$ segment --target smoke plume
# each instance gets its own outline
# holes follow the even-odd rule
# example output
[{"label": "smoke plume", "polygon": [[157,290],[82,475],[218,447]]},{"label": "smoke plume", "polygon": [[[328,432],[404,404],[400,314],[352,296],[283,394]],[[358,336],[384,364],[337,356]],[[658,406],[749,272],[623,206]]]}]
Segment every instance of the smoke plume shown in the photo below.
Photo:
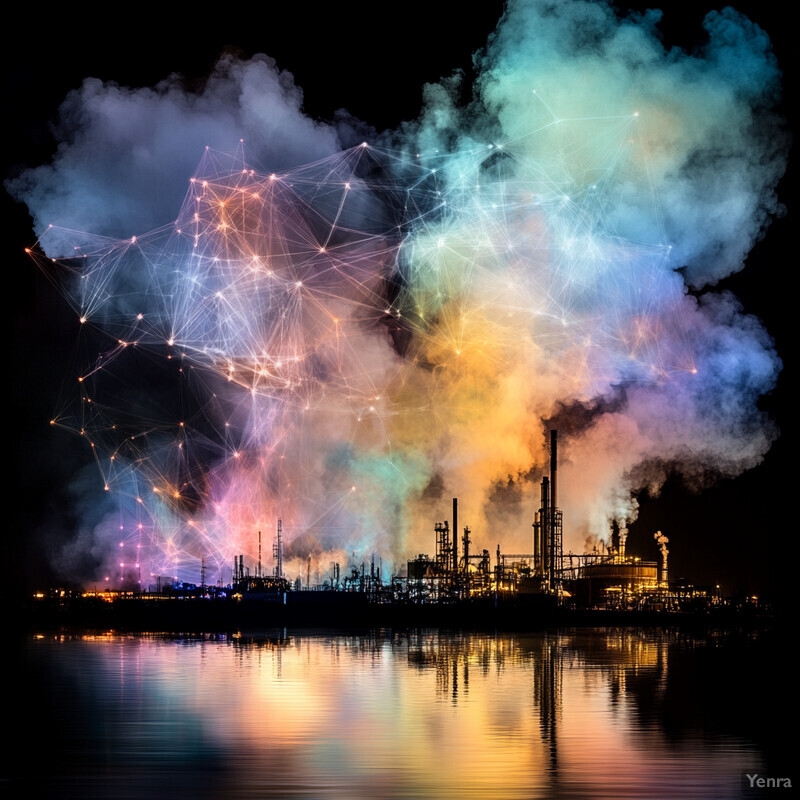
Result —
[{"label": "smoke plume", "polygon": [[736,475],[760,462],[778,432],[755,404],[775,383],[780,363],[765,327],[714,284],[737,270],[780,207],[774,189],[786,165],[783,130],[774,113],[781,77],[765,32],[730,8],[706,16],[707,45],[695,54],[665,47],[658,35],[659,12],[621,16],[604,2],[513,0],[476,62],[480,70],[470,101],[462,102],[458,75],[426,87],[420,118],[362,144],[343,149],[337,129],[304,116],[301,92],[269,57],[222,58],[202,90],[192,93],[173,76],[154,88],[134,90],[89,79],[65,100],[61,120],[62,145],[51,163],[28,171],[8,187],[31,208],[41,242],[33,254],[61,283],[76,312],[76,327],[98,355],[81,373],[82,408],[53,419],[88,442],[98,462],[100,491],[112,492],[119,509],[79,539],[118,537],[115,553],[133,551],[151,573],[197,577],[201,557],[226,581],[235,553],[254,559],[258,530],[270,537],[282,517],[291,559],[312,556],[323,573],[332,559],[356,564],[376,553],[393,566],[430,547],[432,527],[455,495],[476,544],[527,552],[550,424],[562,430],[560,493],[567,549],[636,518],[635,490],[657,490],[674,470],[699,487],[715,477]]}]

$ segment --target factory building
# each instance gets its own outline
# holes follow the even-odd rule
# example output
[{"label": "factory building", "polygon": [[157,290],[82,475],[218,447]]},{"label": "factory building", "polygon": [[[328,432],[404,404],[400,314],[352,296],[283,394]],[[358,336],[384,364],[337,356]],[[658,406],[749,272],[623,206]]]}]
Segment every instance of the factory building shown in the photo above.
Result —
[{"label": "factory building", "polygon": [[659,530],[654,536],[661,563],[626,553],[626,531],[613,527],[607,544],[590,553],[563,553],[563,516],[558,504],[558,438],[556,430],[550,432],[549,473],[542,477],[538,510],[533,515],[530,553],[503,553],[498,543],[495,551],[474,548],[470,526],[459,527],[458,498],[452,500],[452,524],[447,520],[433,524],[434,555],[420,554],[407,561],[406,573],[384,579],[381,563],[351,565],[342,577],[339,563],[331,563],[330,579],[312,586],[310,555],[305,576],[290,581],[284,574],[282,521],[277,520],[277,535],[272,548],[274,567],[268,571],[262,563],[261,534],[259,530],[257,564],[245,565],[244,554],[234,557],[231,586],[206,587],[204,559],[200,586],[160,587],[148,596],[228,597],[241,601],[269,601],[283,605],[326,605],[338,608],[358,600],[359,608],[387,605],[455,607],[459,604],[524,607],[529,609],[682,610],[723,604],[717,588],[715,595],[683,584],[669,584],[667,538]]},{"label": "factory building", "polygon": [[464,527],[460,538],[458,534],[458,500],[453,498],[452,529],[447,521],[434,524],[435,556],[421,554],[408,562],[404,599],[413,602],[453,602],[492,595],[499,599],[545,597],[563,606],[588,609],[669,608],[675,607],[677,596],[670,592],[667,568],[667,538],[660,531],[654,534],[662,559],[660,574],[658,563],[625,553],[625,535],[618,530],[613,531],[602,551],[585,554],[563,553],[563,516],[558,504],[558,441],[557,430],[550,433],[550,470],[541,480],[540,505],[533,522],[532,553],[503,553],[499,545],[493,558],[486,549],[473,553],[470,527]]}]

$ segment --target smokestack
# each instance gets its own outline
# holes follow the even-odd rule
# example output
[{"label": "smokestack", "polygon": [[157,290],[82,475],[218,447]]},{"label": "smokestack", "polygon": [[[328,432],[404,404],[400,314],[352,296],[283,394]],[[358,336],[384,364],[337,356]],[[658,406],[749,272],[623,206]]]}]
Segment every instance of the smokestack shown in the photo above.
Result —
[{"label": "smokestack", "polygon": [[273,547],[273,554],[275,561],[274,572],[276,578],[283,578],[282,553],[282,520],[280,517],[277,522],[277,540]]},{"label": "smokestack", "polygon": [[453,529],[452,536],[453,542],[452,541],[453,550],[453,571],[456,572],[458,568],[458,512],[457,507],[458,503],[457,498],[453,498]]},{"label": "smokestack", "polygon": [[658,545],[662,558],[661,582],[661,586],[668,589],[668,557],[669,551],[667,547],[669,540],[661,531],[657,531],[654,535],[654,538]]},{"label": "smokestack", "polygon": [[551,524],[551,510],[549,502],[550,498],[550,493],[549,478],[546,476],[542,478],[541,491],[541,498],[540,531],[541,543],[540,548],[542,568],[542,572],[545,582],[549,584],[550,574],[550,551],[549,544]]},{"label": "smokestack", "polygon": [[257,577],[261,578],[262,574],[262,549],[261,532],[259,529],[258,534],[258,572]]},{"label": "smokestack", "polygon": [[550,431],[550,478],[548,515],[543,523],[546,528],[544,539],[544,549],[546,553],[547,572],[546,570],[547,581],[551,589],[555,588],[557,575],[560,575],[563,565],[561,514],[558,508],[557,485],[557,465],[558,457],[557,430]]}]

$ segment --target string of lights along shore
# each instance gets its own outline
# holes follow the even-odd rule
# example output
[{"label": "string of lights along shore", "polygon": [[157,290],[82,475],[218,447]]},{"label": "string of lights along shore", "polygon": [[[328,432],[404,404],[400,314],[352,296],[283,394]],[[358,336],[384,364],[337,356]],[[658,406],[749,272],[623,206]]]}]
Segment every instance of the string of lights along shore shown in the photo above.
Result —
[{"label": "string of lights along shore", "polygon": [[[737,270],[780,207],[774,190],[786,164],[780,122],[773,114],[781,76],[765,33],[731,8],[707,15],[708,43],[692,54],[665,45],[657,36],[658,12],[623,17],[604,3],[575,1],[553,7],[537,2],[512,2],[481,57],[475,91],[462,92],[456,76],[425,88],[421,116],[395,130],[352,141],[354,130],[305,118],[295,90],[271,59],[223,57],[206,86],[193,94],[177,86],[133,90],[89,80],[69,101],[85,109],[80,131],[49,165],[21,176],[14,190],[32,209],[39,239],[29,252],[74,308],[75,357],[51,422],[91,451],[95,465],[90,495],[100,510],[81,540],[103,561],[95,578],[145,583],[155,574],[198,580],[227,582],[237,553],[254,562],[282,519],[286,573],[380,557],[388,571],[429,546],[432,526],[455,495],[476,538],[526,552],[552,427],[559,427],[565,548],[578,552],[607,535],[612,520],[624,529],[636,516],[635,491],[658,488],[673,469],[694,481],[738,474],[760,462],[777,433],[756,403],[775,383],[781,364],[764,326],[714,284]],[[153,227],[133,228],[172,201],[170,191],[149,198],[140,171],[178,172],[168,121],[184,144],[207,138],[179,182],[186,197]],[[151,123],[120,144],[107,130],[111,110],[121,118],[145,107]],[[267,136],[265,118],[280,118],[283,131]]]}]

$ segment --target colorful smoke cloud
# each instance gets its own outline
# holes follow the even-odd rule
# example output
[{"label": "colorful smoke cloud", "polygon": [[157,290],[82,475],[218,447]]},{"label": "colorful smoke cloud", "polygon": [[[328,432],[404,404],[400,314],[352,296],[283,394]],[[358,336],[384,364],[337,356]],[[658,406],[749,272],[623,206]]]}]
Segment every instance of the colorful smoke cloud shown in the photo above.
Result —
[{"label": "colorful smoke cloud", "polygon": [[[201,92],[187,92],[175,78],[143,91],[87,80],[63,105],[67,141],[51,163],[25,173],[8,187],[30,207],[41,239],[32,254],[62,285],[93,358],[80,366],[80,403],[53,418],[88,442],[100,473],[94,515],[59,557],[66,571],[78,552],[92,551],[100,575],[164,574],[197,580],[203,557],[209,582],[229,579],[233,554],[244,553],[253,566],[262,530],[266,563],[278,516],[284,520],[290,569],[304,574],[307,555],[323,574],[333,559],[349,565],[379,555],[394,570],[409,556],[430,550],[431,528],[455,495],[476,543],[527,553],[551,424],[562,430],[560,497],[568,549],[635,518],[634,490],[659,487],[675,469],[694,482],[738,474],[760,462],[778,432],[755,404],[773,386],[781,365],[769,335],[732,295],[708,288],[737,270],[780,207],[774,190],[785,167],[786,139],[775,113],[781,78],[765,32],[730,8],[707,15],[708,45],[699,53],[665,49],[657,34],[658,12],[621,17],[603,2],[514,0],[481,55],[473,100],[463,105],[457,76],[426,87],[421,118],[365,143],[344,146],[350,133],[305,117],[299,88],[264,55],[245,61],[225,56]],[[243,137],[247,149],[224,157]]]}]

